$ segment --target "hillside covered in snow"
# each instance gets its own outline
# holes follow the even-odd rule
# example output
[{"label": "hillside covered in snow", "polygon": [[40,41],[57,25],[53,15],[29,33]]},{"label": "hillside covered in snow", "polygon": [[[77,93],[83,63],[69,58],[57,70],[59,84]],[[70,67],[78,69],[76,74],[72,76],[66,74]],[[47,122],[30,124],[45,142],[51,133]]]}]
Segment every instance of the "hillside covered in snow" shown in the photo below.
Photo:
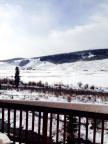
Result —
[{"label": "hillside covered in snow", "polygon": [[95,50],[70,53],[66,54],[55,55],[37,58],[31,58],[27,59],[23,58],[16,58],[8,60],[0,61],[0,78],[9,77],[13,78],[14,76],[14,70],[16,66],[20,66],[20,72],[21,80],[28,82],[29,81],[38,81],[47,82],[50,84],[58,83],[62,83],[71,85],[76,86],[80,81],[84,84],[94,85],[94,86],[107,88],[108,86],[108,49],[103,49],[101,50]]}]

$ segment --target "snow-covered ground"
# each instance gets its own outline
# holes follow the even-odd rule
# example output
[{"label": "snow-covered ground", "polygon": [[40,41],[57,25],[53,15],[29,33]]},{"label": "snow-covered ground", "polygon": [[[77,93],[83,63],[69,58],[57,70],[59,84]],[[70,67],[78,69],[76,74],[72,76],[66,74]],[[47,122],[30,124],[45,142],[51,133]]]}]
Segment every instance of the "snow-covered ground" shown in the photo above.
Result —
[{"label": "snow-covered ground", "polygon": [[67,102],[69,101],[67,100],[71,100],[69,102],[73,103],[81,103],[96,104],[108,104],[108,98],[106,97],[100,96],[84,95],[78,95],[74,94],[71,96],[67,95],[69,94],[65,95],[57,95],[49,93],[37,92],[35,90],[35,92],[28,90],[19,91],[15,90],[0,90],[0,99],[8,99],[23,100],[44,101],[53,102],[51,101],[56,102]]},{"label": "snow-covered ground", "polygon": [[[38,60],[33,60],[32,58],[28,64],[23,67],[19,68],[22,70],[20,70],[21,80],[26,82],[31,81],[36,81],[36,82],[41,80],[43,82],[48,82],[49,84],[60,83],[76,86],[77,86],[77,83],[81,82],[84,84],[89,84],[90,86],[93,85],[97,87],[107,88],[108,86],[108,59],[92,61],[81,61],[72,63],[56,64],[51,63],[47,62],[41,62]],[[14,70],[16,65],[18,65],[18,62],[14,62],[13,64],[4,63],[0,63],[0,78],[7,77],[13,78],[14,76]]]}]

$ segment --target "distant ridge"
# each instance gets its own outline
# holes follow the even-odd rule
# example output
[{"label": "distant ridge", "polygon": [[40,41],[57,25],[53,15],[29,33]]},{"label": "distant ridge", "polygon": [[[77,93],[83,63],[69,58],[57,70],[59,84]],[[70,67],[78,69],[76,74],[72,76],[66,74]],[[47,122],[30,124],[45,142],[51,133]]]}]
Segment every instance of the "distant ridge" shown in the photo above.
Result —
[{"label": "distant ridge", "polygon": [[40,61],[46,61],[51,62],[57,64],[63,63],[74,62],[81,60],[88,61],[92,60],[96,60],[107,59],[108,57],[108,49],[98,49],[94,50],[89,50],[74,52],[61,54],[53,55],[46,56],[40,57]]},{"label": "distant ridge", "polygon": [[18,60],[25,59],[23,58],[19,58],[21,57],[17,58],[13,58],[2,60],[0,60],[0,62],[9,62]]},{"label": "distant ridge", "polygon": [[97,60],[108,59],[108,50],[107,48],[105,49],[101,49],[89,50],[74,52],[59,54],[50,55],[46,56],[39,57],[35,57],[28,59],[30,58],[14,58],[0,61],[2,62],[13,63],[13,62],[16,63],[14,62],[19,61],[18,64],[20,66],[24,66],[30,62],[30,60],[33,60],[40,59],[40,61],[45,61],[50,62],[56,64],[68,63],[72,62],[81,61],[90,61]]}]

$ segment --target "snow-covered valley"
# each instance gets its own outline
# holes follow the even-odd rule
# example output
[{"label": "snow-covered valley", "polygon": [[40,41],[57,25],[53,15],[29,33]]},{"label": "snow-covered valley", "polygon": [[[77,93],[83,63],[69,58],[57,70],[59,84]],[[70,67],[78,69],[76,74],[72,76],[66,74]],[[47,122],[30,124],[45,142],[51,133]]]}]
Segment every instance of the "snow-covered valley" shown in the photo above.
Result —
[{"label": "snow-covered valley", "polygon": [[[20,67],[20,72],[21,80],[25,82],[32,81],[39,82],[37,81],[48,82],[49,84],[60,83],[76,86],[74,87],[76,87],[79,82],[82,82],[84,84],[88,84],[89,86],[93,85],[97,87],[107,88],[108,86],[108,59],[101,60],[87,61],[80,61],[72,63],[55,64],[48,62],[42,62],[37,59],[33,60],[34,59],[30,59],[30,62],[26,65],[22,67]],[[14,75],[15,67],[18,66],[18,62],[16,61],[10,64],[5,62],[6,63],[1,62],[0,65],[0,78],[14,78]]]}]

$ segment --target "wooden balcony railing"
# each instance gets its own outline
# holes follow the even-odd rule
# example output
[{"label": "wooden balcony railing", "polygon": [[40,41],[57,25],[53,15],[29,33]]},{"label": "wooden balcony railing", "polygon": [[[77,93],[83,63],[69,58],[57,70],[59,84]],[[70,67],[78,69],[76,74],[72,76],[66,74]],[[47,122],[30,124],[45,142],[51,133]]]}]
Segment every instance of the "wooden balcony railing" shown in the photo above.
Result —
[{"label": "wooden balcony railing", "polygon": [[108,114],[108,106],[106,105],[100,105],[82,104],[60,103],[50,102],[32,101],[0,100],[0,131],[3,132],[7,133],[13,144],[14,143],[19,142],[17,143],[35,144],[78,144],[82,143],[89,144],[98,144],[96,143],[104,144],[105,140],[105,134],[107,134],[107,130],[108,130],[107,126]]}]

